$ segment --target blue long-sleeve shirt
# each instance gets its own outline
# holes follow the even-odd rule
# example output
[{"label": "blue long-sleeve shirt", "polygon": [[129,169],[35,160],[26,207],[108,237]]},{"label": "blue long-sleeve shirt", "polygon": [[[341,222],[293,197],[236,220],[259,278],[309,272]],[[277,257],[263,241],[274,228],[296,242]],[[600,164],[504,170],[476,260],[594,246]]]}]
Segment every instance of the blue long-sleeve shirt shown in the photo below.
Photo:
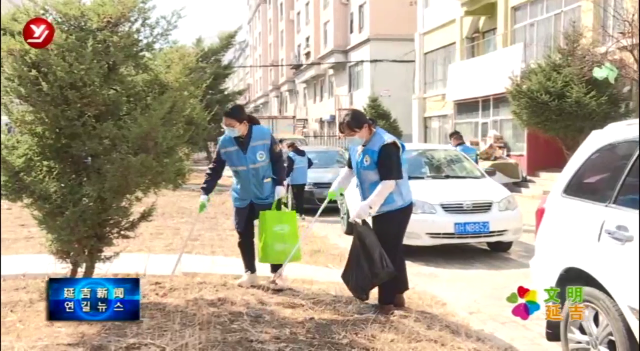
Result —
[{"label": "blue long-sleeve shirt", "polygon": [[[225,160],[221,157],[219,149],[217,150],[213,161],[209,167],[206,173],[205,179],[201,187],[201,191],[203,195],[210,195],[217,185],[223,174],[226,164]],[[286,178],[286,173],[283,154],[278,143],[273,136],[271,137],[270,158],[272,166],[273,180],[276,186],[282,186]],[[234,137],[234,141],[241,151],[246,154],[252,134],[252,126],[250,125],[246,135],[243,137]]]}]

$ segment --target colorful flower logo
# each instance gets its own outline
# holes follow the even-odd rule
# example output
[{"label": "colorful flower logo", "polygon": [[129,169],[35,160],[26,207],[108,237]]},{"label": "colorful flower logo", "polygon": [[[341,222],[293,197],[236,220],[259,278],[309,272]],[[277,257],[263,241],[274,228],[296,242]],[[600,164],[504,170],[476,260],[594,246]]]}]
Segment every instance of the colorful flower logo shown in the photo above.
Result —
[{"label": "colorful flower logo", "polygon": [[507,302],[512,304],[516,304],[512,310],[512,315],[520,318],[523,320],[528,320],[531,315],[540,310],[540,306],[537,301],[537,291],[528,289],[520,285],[517,289],[517,293],[513,292],[506,298]]}]

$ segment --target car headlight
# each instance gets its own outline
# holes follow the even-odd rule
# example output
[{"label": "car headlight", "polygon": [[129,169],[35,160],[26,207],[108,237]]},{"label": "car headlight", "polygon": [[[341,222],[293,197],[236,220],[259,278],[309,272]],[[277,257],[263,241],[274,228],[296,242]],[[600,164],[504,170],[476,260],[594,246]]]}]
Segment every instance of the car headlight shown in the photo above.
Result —
[{"label": "car headlight", "polygon": [[512,211],[517,209],[518,208],[518,204],[516,199],[513,195],[509,195],[503,199],[498,203],[498,207],[499,211]]},{"label": "car headlight", "polygon": [[421,201],[415,200],[414,199],[413,206],[413,213],[416,214],[435,214],[436,210],[434,206],[429,203]]}]

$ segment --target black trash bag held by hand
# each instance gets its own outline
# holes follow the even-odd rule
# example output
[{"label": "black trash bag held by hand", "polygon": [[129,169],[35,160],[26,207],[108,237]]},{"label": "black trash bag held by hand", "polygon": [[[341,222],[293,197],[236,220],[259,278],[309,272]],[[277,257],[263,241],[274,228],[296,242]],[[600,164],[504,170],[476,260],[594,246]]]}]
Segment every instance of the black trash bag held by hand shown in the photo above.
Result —
[{"label": "black trash bag held by hand", "polygon": [[368,301],[371,290],[395,276],[396,272],[390,260],[382,248],[372,228],[365,222],[362,225],[354,223],[353,239],[347,262],[341,277],[346,286],[354,297],[362,301]]}]

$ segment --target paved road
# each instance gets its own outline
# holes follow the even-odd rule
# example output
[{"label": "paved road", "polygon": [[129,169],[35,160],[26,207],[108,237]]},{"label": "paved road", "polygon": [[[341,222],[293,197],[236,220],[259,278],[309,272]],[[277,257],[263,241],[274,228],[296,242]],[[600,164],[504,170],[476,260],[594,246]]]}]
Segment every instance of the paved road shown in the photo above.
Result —
[{"label": "paved road", "polygon": [[[450,308],[467,317],[467,322],[473,327],[494,335],[521,350],[528,351],[549,351],[560,350],[559,344],[547,343],[544,337],[544,317],[542,313],[535,314],[531,320],[525,322],[515,318],[510,313],[511,307],[504,299],[520,285],[528,286],[530,281],[528,262],[534,254],[534,235],[529,230],[508,254],[493,253],[481,245],[458,245],[416,248],[407,248],[408,268],[412,287],[428,290],[448,304]],[[346,249],[350,246],[350,237],[342,234],[335,213],[320,218],[313,232],[325,234],[328,239]],[[525,217],[526,225],[533,225],[533,216],[538,200],[528,199],[520,205]]]}]

